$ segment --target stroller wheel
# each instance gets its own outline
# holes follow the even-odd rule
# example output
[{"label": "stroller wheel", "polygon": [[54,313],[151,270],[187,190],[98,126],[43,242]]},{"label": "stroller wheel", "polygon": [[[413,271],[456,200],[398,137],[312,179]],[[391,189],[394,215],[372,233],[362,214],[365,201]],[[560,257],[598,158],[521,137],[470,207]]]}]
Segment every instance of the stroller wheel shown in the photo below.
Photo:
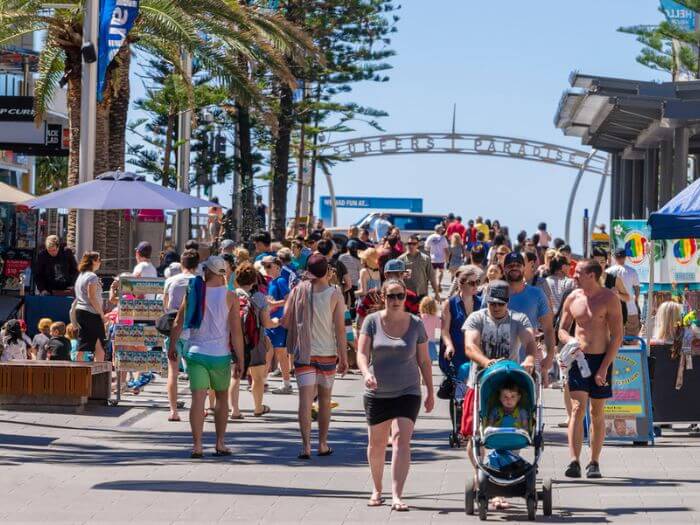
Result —
[{"label": "stroller wheel", "polygon": [[487,518],[488,504],[488,499],[485,497],[479,497],[478,500],[479,519],[484,522]]},{"label": "stroller wheel", "polygon": [[526,502],[527,510],[528,520],[533,521],[535,520],[536,513],[537,507],[537,499],[536,495],[529,495]]},{"label": "stroller wheel", "polygon": [[473,476],[469,475],[466,483],[465,492],[465,513],[468,515],[473,515],[475,510],[475,500],[476,492],[474,486],[474,481]]},{"label": "stroller wheel", "polygon": [[543,480],[542,491],[542,500],[543,514],[546,516],[552,516],[552,498],[553,494],[552,487],[552,481],[550,478],[546,478]]}]

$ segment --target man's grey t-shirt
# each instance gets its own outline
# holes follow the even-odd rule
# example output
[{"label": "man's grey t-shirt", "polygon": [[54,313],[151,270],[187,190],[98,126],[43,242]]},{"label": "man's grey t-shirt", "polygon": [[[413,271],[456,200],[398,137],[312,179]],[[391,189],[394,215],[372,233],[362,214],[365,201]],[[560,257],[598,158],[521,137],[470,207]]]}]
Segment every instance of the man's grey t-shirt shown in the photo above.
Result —
[{"label": "man's grey t-shirt", "polygon": [[[469,315],[462,328],[463,331],[476,330],[481,334],[481,350],[488,359],[508,359],[516,362],[520,361],[519,351],[523,334],[528,329],[532,328],[527,316],[521,313],[509,311],[507,315],[500,319],[496,320],[489,315],[488,310],[478,310]],[[471,367],[469,386],[473,385],[476,374],[476,367]]]},{"label": "man's grey t-shirt", "polygon": [[392,398],[407,395],[421,395],[420,382],[420,373],[417,360],[417,345],[429,341],[422,320],[416,316],[411,315],[408,328],[402,337],[393,337],[386,334],[381,325],[381,312],[376,312],[367,316],[363,323],[361,333],[371,336],[370,372],[375,376],[377,383],[377,390],[365,390],[365,396],[376,398]]}]

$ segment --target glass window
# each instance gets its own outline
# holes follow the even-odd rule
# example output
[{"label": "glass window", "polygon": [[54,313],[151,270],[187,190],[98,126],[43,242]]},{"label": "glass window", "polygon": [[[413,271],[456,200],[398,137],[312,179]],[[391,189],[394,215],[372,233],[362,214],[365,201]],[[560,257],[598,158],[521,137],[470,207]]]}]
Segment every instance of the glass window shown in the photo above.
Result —
[{"label": "glass window", "polygon": [[437,216],[425,216],[421,218],[421,222],[422,226],[421,229],[426,230],[433,231],[437,225],[442,222],[442,218]]},{"label": "glass window", "polygon": [[403,231],[412,230],[418,230],[422,229],[421,226],[420,216],[394,215],[389,217],[389,221],[395,226]]}]

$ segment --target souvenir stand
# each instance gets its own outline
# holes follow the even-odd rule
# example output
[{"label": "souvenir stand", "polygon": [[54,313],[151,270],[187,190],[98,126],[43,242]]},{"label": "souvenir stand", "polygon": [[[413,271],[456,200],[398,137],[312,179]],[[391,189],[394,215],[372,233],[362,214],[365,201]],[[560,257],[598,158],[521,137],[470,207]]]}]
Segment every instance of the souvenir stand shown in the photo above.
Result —
[{"label": "souvenir stand", "polygon": [[[671,345],[650,345],[650,354],[654,364],[652,387],[654,423],[700,423],[700,339],[693,337],[680,353],[672,351]],[[651,214],[649,220],[651,245],[649,253],[654,254],[669,249],[681,255],[697,251],[695,239],[700,239],[700,180],[697,180],[677,195],[658,211]],[[654,305],[655,296],[650,292],[647,308],[646,324],[647,328],[647,342],[651,343],[652,332],[651,323],[651,316],[656,309]],[[649,257],[649,291],[655,290],[655,257]],[[686,305],[694,306],[695,298],[694,294],[685,294],[684,301]],[[699,282],[684,284],[681,289],[690,291],[697,289]]]},{"label": "souvenir stand", "polygon": [[109,402],[115,407],[121,400],[121,372],[133,372],[138,373],[155,372],[162,376],[167,376],[167,355],[164,349],[164,337],[156,330],[155,321],[163,314],[163,303],[162,294],[165,279],[159,278],[141,278],[122,276],[119,280],[119,296],[117,320],[112,326],[109,332],[112,351],[114,368],[117,375],[117,386],[115,398]]},{"label": "souvenir stand", "polygon": [[36,253],[37,243],[37,212],[19,203],[34,197],[0,181],[0,295],[0,323],[15,314],[21,305],[26,285],[30,287],[31,265]]}]

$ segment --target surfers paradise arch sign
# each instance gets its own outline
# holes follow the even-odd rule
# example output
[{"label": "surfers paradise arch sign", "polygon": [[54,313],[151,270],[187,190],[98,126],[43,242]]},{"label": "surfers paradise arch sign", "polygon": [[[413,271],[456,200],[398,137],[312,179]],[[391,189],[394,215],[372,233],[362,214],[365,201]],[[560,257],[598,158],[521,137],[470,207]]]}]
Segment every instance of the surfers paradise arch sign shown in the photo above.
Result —
[{"label": "surfers paradise arch sign", "polygon": [[[579,185],[584,172],[601,175],[601,182],[591,224],[591,228],[595,225],[606,178],[609,173],[609,163],[607,154],[600,153],[596,150],[588,151],[520,138],[483,134],[449,133],[411,133],[370,136],[320,144],[319,148],[322,154],[354,159],[386,155],[429,154],[443,154],[476,155],[540,162],[570,168],[578,171],[572,190],[567,211],[566,236],[568,241],[572,208]],[[331,177],[326,174],[332,204],[334,200],[334,192]],[[333,206],[333,218],[336,218],[335,206]]]}]

